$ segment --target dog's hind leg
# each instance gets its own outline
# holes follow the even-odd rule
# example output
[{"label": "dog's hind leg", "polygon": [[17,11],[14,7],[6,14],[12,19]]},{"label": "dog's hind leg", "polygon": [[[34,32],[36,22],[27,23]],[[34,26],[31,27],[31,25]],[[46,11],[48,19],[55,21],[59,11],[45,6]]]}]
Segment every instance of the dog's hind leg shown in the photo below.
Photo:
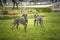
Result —
[{"label": "dog's hind leg", "polygon": [[18,29],[19,23],[17,23],[17,27],[16,25],[17,31]]},{"label": "dog's hind leg", "polygon": [[36,23],[35,19],[34,22],[34,28],[36,24]]},{"label": "dog's hind leg", "polygon": [[43,24],[43,21],[42,18],[40,22],[39,22],[42,28]]}]

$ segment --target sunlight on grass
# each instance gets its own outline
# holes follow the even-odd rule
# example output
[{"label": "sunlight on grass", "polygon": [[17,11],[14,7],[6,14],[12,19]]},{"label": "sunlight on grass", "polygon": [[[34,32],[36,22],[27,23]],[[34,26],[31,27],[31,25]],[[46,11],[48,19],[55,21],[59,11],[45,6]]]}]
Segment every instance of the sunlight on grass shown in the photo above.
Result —
[{"label": "sunlight on grass", "polygon": [[[28,19],[27,33],[24,32],[24,26],[21,24],[19,24],[19,26],[18,31],[15,26],[14,29],[15,30],[11,30],[13,24],[12,24],[14,19],[5,20],[7,19],[3,20],[0,20],[0,40],[60,40],[60,13],[41,13],[41,15],[44,15],[43,20],[44,20],[44,24],[42,28],[40,24],[39,24],[37,29],[34,28],[34,23],[33,25],[34,21],[33,17]],[[30,14],[29,13],[29,15],[30,15]]]}]

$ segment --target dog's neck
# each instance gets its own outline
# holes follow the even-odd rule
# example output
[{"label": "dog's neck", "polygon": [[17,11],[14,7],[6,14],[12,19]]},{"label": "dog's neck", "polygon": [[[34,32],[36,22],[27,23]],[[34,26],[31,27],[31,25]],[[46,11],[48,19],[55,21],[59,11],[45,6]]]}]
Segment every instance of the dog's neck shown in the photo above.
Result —
[{"label": "dog's neck", "polygon": [[27,19],[28,21],[28,17],[24,17],[26,21]]},{"label": "dog's neck", "polygon": [[22,16],[23,16],[25,20],[28,20],[27,14],[23,14]]}]

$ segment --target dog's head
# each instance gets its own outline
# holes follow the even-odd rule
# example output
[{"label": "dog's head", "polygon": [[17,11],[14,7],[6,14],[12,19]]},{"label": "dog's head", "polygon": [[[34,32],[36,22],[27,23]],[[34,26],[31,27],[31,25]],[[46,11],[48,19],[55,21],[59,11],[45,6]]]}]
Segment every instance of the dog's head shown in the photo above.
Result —
[{"label": "dog's head", "polygon": [[27,14],[24,14],[21,16],[26,17],[27,17]]},{"label": "dog's head", "polygon": [[28,15],[27,14],[23,14],[22,17],[23,17],[27,20],[28,19]]},{"label": "dog's head", "polygon": [[35,19],[36,18],[40,16],[37,14],[34,15]]}]

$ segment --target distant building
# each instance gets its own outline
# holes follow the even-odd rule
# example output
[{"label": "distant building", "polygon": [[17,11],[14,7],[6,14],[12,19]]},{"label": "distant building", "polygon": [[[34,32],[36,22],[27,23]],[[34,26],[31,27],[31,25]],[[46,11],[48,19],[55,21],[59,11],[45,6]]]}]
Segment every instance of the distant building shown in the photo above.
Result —
[{"label": "distant building", "polygon": [[[28,5],[31,4],[29,5],[34,4],[49,4],[59,2],[60,0],[23,0],[18,2],[20,2],[20,3],[25,5],[28,4]],[[7,0],[7,4],[12,5],[12,1],[11,0]]]},{"label": "distant building", "polygon": [[[29,1],[41,2],[49,1],[56,2],[60,1],[60,0],[23,0],[23,2],[31,2]],[[7,0],[9,2],[12,0]]]},{"label": "distant building", "polygon": [[54,3],[52,7],[51,6],[52,11],[60,11],[60,2],[55,2],[57,3]]},{"label": "distant building", "polygon": [[49,0],[54,3],[55,2],[59,2],[60,0]]}]

